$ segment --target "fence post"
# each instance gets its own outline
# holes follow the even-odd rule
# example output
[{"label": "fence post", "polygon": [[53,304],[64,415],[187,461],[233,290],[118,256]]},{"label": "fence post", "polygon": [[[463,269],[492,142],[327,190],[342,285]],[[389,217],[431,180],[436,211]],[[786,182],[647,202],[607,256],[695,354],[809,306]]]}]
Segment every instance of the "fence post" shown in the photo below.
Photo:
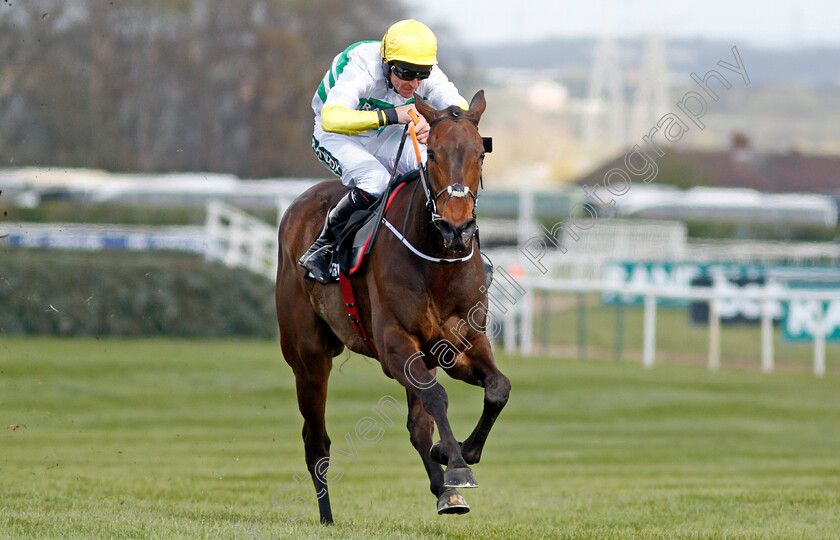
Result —
[{"label": "fence post", "polygon": [[240,213],[234,213],[230,215],[229,240],[228,252],[226,257],[230,265],[239,267],[246,266],[245,256],[243,252],[246,235],[244,233],[242,219]]},{"label": "fence post", "polygon": [[645,367],[650,368],[654,365],[655,357],[656,321],[656,297],[649,295],[644,297],[644,324],[643,363]]},{"label": "fence post", "polygon": [[518,210],[517,235],[518,247],[524,246],[530,238],[531,231],[536,221],[535,206],[535,196],[531,176],[530,174],[525,174],[521,180],[519,191]]},{"label": "fence post", "polygon": [[517,312],[522,308],[518,306],[512,306],[503,316],[504,325],[503,330],[504,349],[506,353],[511,354],[516,353]]},{"label": "fence post", "polygon": [[770,300],[763,300],[761,306],[761,323],[762,345],[762,371],[765,373],[771,373],[774,369],[774,339],[773,320],[771,310],[772,304]]},{"label": "fence post", "polygon": [[535,293],[535,288],[529,288],[522,299],[522,306],[520,312],[520,330],[519,334],[520,346],[520,352],[524,355],[529,355],[533,354],[533,335],[535,303],[534,301]]},{"label": "fence post", "polygon": [[720,327],[721,323],[717,298],[712,298],[709,303],[709,357],[708,359],[709,369],[713,371],[718,370],[720,366]]},{"label": "fence post", "polygon": [[260,273],[262,270],[262,260],[263,256],[262,245],[262,239],[260,233],[254,223],[248,223],[248,230],[249,234],[248,236],[250,247],[250,258],[248,262],[249,268],[253,273]]},{"label": "fence post", "polygon": [[219,202],[212,200],[207,203],[206,210],[205,231],[206,241],[205,260],[217,260],[220,258],[219,233]]},{"label": "fence post", "polygon": [[814,374],[819,377],[824,377],[826,368],[825,361],[826,333],[824,312],[825,308],[822,300],[815,301],[817,305],[816,314],[816,323],[814,331]]}]

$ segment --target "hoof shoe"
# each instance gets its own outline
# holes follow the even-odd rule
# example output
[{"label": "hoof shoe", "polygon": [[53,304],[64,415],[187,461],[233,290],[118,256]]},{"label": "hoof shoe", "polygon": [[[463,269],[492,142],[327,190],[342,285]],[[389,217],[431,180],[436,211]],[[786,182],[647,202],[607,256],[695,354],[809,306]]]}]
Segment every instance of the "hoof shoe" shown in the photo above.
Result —
[{"label": "hoof shoe", "polygon": [[470,511],[470,507],[462,495],[455,489],[450,488],[443,492],[438,499],[437,506],[437,510],[438,514],[463,514]]},{"label": "hoof shoe", "polygon": [[471,469],[467,467],[461,468],[447,468],[444,472],[444,486],[448,488],[477,488],[479,486],[473,474]]}]

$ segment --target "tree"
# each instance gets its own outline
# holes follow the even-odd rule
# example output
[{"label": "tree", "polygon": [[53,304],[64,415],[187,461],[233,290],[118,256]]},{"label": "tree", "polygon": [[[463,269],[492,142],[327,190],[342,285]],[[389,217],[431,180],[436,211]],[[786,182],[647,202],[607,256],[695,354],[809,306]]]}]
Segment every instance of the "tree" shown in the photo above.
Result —
[{"label": "tree", "polygon": [[312,125],[311,97],[334,55],[356,40],[379,38],[393,21],[402,17],[399,5],[380,0],[358,0],[354,3],[317,0],[78,0],[72,3],[55,0],[31,0],[18,4],[4,0],[0,12],[0,119],[0,159],[3,164],[95,167],[118,171],[163,171],[186,170],[233,173],[259,177],[295,175],[322,176],[325,172],[309,150]]}]

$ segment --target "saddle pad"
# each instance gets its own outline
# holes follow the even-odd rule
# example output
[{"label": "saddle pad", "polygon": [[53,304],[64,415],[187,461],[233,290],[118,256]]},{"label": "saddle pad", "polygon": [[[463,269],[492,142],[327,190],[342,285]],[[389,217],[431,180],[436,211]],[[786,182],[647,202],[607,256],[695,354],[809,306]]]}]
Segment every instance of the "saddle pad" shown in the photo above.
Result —
[{"label": "saddle pad", "polygon": [[[376,219],[380,216],[378,203],[369,209],[354,212],[345,226],[337,245],[333,261],[342,272],[349,276],[359,271],[363,266],[365,255],[371,252],[375,232],[382,223]],[[405,180],[390,191],[384,210],[387,210],[397,193],[406,185]]]}]

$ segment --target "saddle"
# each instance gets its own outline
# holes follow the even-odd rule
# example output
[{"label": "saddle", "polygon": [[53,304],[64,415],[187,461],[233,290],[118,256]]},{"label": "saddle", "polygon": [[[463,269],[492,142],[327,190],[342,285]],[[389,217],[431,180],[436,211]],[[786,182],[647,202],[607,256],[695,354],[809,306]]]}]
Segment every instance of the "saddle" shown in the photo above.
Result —
[{"label": "saddle", "polygon": [[339,271],[349,276],[362,271],[368,255],[371,253],[380,228],[382,224],[382,218],[396,194],[408,184],[419,180],[420,176],[419,170],[415,170],[395,178],[383,195],[367,210],[358,210],[353,213],[337,236],[338,240],[334,249],[330,269],[331,282],[339,281]]}]

